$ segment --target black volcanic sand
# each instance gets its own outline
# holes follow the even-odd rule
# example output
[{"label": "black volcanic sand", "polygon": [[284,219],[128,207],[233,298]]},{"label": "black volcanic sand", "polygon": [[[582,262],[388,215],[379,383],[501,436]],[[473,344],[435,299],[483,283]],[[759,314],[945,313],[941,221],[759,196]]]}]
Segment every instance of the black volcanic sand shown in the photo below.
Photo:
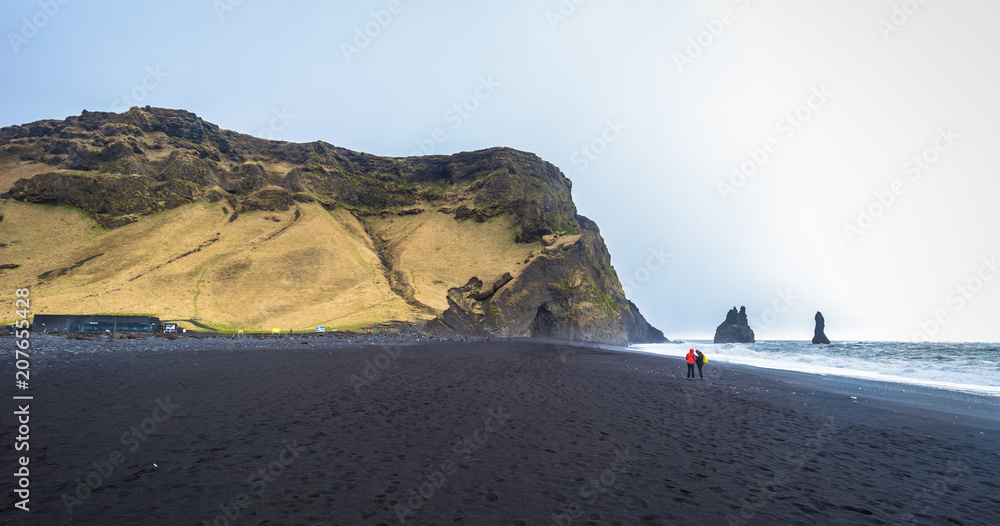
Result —
[{"label": "black volcanic sand", "polygon": [[[54,338],[35,339],[38,368],[32,378],[30,413],[30,514],[13,508],[15,456],[9,445],[1,453],[3,493],[0,524],[198,524],[350,525],[354,524],[462,524],[473,525],[618,524],[995,524],[1000,508],[1000,447],[996,414],[983,410],[992,400],[968,397],[965,413],[933,412],[934,391],[922,390],[919,396],[865,384],[751,370],[709,362],[705,381],[685,380],[683,362],[671,358],[541,342],[425,343],[392,348],[372,345],[340,346],[322,338],[242,342],[186,339],[84,342]],[[5,445],[14,443],[12,388],[6,388],[0,437]],[[9,356],[3,364],[3,381],[14,384],[13,360]],[[361,386],[366,367],[373,380]]]}]

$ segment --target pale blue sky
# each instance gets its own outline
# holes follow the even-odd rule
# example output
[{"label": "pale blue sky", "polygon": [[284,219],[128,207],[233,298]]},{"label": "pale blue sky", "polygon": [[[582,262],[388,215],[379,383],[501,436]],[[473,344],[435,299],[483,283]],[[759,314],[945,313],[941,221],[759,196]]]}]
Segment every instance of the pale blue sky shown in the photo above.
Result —
[{"label": "pale blue sky", "polygon": [[[808,339],[815,310],[823,310],[831,339],[912,339],[923,322],[943,313],[939,329],[923,324],[932,340],[1000,340],[1000,274],[982,261],[999,255],[996,151],[1000,85],[1000,6],[988,1],[918,3],[914,0],[559,1],[451,2],[438,1],[278,2],[247,0],[148,2],[62,0],[65,2],[5,1],[0,7],[4,43],[0,47],[0,126],[98,111],[119,111],[132,104],[185,109],[234,131],[296,142],[319,140],[373,154],[403,156],[423,151],[443,154],[504,145],[533,152],[561,168],[572,181],[579,211],[598,222],[633,298],[650,321],[672,338],[709,337],[731,306],[747,305],[759,338]],[[892,203],[869,222],[859,216],[859,207],[877,212],[888,191]],[[934,159],[915,174],[914,154]],[[753,174],[732,176],[734,164]]]}]

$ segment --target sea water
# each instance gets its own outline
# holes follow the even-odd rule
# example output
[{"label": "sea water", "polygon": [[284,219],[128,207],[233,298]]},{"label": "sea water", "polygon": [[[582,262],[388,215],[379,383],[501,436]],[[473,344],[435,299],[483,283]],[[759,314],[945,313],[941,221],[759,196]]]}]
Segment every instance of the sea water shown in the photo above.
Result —
[{"label": "sea water", "polygon": [[912,384],[951,390],[991,395],[1000,397],[1000,344],[978,343],[838,342],[827,345],[814,345],[807,341],[767,341],[750,344],[714,344],[708,341],[690,341],[682,343],[635,345],[635,350],[657,354],[682,357],[693,347],[705,353],[709,363],[732,363],[764,368]]}]

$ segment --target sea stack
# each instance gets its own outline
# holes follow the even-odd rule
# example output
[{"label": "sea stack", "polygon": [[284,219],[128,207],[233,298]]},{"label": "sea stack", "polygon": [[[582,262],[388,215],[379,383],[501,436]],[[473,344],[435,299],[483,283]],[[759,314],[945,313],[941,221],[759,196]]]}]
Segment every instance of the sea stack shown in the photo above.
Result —
[{"label": "sea stack", "polygon": [[728,312],[725,321],[717,327],[714,339],[714,343],[754,343],[755,339],[754,334],[749,325],[745,307],[741,306],[739,312],[735,307]]},{"label": "sea stack", "polygon": [[812,340],[812,344],[831,344],[830,340],[826,336],[824,331],[825,327],[825,321],[821,312],[817,312],[815,316],[815,325],[814,336]]}]

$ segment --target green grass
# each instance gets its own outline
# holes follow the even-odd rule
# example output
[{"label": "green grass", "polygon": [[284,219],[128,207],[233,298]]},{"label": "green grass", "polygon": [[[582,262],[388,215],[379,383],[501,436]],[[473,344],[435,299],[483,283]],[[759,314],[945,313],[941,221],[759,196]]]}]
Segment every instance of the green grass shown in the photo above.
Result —
[{"label": "green grass", "polygon": [[141,312],[98,312],[94,313],[89,313],[86,315],[103,316],[132,316],[155,317],[159,317],[160,315],[155,313]]},{"label": "green grass", "polygon": [[573,294],[576,289],[573,282],[568,279],[565,279],[552,287],[559,293],[568,296]]},{"label": "green grass", "polygon": [[616,317],[621,315],[621,305],[608,298],[607,300],[603,300],[591,301],[596,306],[609,317]]},{"label": "green grass", "polygon": [[590,302],[596,306],[606,314],[607,316],[612,317],[620,316],[622,307],[618,302],[614,301],[608,292],[597,289],[595,286],[592,285],[585,290],[591,297]]},{"label": "green grass", "polygon": [[579,233],[579,225],[575,220],[571,220],[567,218],[563,217],[556,230],[565,232],[571,235],[575,235]]},{"label": "green grass", "polygon": [[[171,176],[176,176],[181,174],[186,165],[180,161],[174,160],[164,171],[164,175]],[[195,175],[200,176],[205,175],[207,171],[203,168],[188,166],[193,169]]]},{"label": "green grass", "polygon": [[77,215],[89,227],[97,230],[100,232],[106,232],[112,230],[102,226],[92,217],[81,208],[73,205],[57,205],[25,202],[21,201],[9,201],[5,203],[11,205],[31,207],[36,207],[41,210],[60,210],[69,211]]},{"label": "green grass", "polygon": [[99,167],[99,172],[104,173],[122,174],[131,173],[128,169],[132,161],[130,158],[124,158],[116,161],[109,162],[104,164]]},{"label": "green grass", "polygon": [[324,179],[329,177],[329,174],[324,170],[320,164],[314,164],[310,163],[305,166],[303,170],[305,173],[313,175]]},{"label": "green grass", "polygon": [[176,137],[170,137],[169,141],[171,145],[177,148],[181,148],[191,150],[199,150],[199,145],[187,139]]},{"label": "green grass", "polygon": [[445,182],[441,182],[437,183],[434,183],[419,185],[423,190],[425,197],[430,200],[438,200],[443,199],[445,194],[448,190],[449,184]]}]

